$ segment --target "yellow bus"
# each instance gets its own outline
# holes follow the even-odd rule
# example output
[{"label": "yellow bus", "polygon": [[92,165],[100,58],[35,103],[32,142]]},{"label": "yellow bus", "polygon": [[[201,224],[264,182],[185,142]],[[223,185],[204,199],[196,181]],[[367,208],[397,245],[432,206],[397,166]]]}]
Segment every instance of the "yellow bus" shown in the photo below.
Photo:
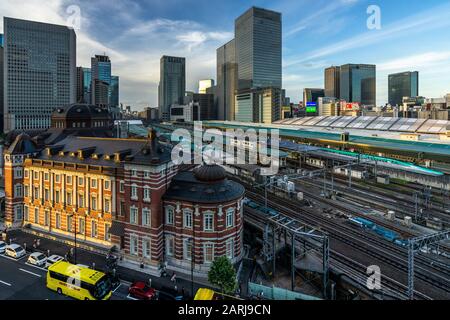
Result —
[{"label": "yellow bus", "polygon": [[213,300],[243,300],[243,299],[224,294],[218,293],[210,289],[204,288],[200,288],[196,293],[194,300],[200,300],[204,301]]},{"label": "yellow bus", "polygon": [[72,297],[79,300],[107,300],[112,296],[111,283],[107,275],[101,272],[87,268],[74,265],[64,261],[59,261],[50,266],[47,273],[47,288],[57,292],[57,293]]}]

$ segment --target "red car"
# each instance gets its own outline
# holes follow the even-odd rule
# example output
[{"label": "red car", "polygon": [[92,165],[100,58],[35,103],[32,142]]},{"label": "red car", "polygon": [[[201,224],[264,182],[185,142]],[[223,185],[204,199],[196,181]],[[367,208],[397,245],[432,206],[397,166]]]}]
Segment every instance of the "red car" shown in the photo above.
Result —
[{"label": "red car", "polygon": [[134,282],[129,288],[129,292],[130,296],[142,300],[153,300],[157,299],[157,291],[153,288],[149,287],[145,282]]}]

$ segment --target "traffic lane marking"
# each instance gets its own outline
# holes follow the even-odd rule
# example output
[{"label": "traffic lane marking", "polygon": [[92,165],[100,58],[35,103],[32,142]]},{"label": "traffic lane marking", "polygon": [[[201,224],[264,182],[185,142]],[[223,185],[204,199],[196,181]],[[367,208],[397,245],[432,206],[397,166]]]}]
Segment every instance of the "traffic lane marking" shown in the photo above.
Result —
[{"label": "traffic lane marking", "polygon": [[19,268],[20,271],[27,273],[40,278],[42,277],[41,275],[37,274],[25,269]]},{"label": "traffic lane marking", "polygon": [[118,286],[111,292],[114,293],[122,286],[122,283],[120,283],[119,286]]},{"label": "traffic lane marking", "polygon": [[140,300],[138,299],[130,296],[130,295],[129,293],[128,296],[125,298],[132,300]]},{"label": "traffic lane marking", "polygon": [[4,255],[0,255],[0,257],[1,257],[14,261],[20,261],[27,257],[29,255],[25,255],[19,258],[15,258],[7,256],[8,255],[2,254]]},{"label": "traffic lane marking", "polygon": [[29,263],[27,262],[26,261],[25,265],[38,269],[42,271],[43,271],[47,272],[48,270],[46,268],[37,266]]},{"label": "traffic lane marking", "polygon": [[13,286],[11,284],[4,281],[0,280],[0,283],[10,287]]}]

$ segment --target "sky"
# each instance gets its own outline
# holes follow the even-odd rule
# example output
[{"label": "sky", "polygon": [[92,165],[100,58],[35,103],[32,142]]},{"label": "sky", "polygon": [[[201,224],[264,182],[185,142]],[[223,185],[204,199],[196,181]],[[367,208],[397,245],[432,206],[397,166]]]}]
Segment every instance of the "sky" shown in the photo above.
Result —
[{"label": "sky", "polygon": [[[419,71],[419,94],[428,97],[441,97],[450,92],[450,2],[445,0],[256,0],[50,0],[0,0],[0,18],[4,16],[74,26],[77,34],[77,66],[89,67],[91,55],[106,54],[111,57],[113,74],[120,76],[120,101],[136,110],[157,106],[157,91],[159,79],[159,61],[162,54],[187,57],[187,91],[197,91],[199,79],[216,79],[216,49],[234,37],[234,20],[253,5],[281,12],[283,23],[283,86],[294,103],[301,101],[304,87],[324,88],[324,67],[349,63],[377,64],[377,103],[381,105],[387,103],[387,75],[393,73],[407,71]],[[372,5],[378,6],[380,14],[380,20],[373,20],[374,11],[367,10]],[[380,21],[379,28],[368,27],[368,22]],[[0,34],[4,24],[0,23]]]}]

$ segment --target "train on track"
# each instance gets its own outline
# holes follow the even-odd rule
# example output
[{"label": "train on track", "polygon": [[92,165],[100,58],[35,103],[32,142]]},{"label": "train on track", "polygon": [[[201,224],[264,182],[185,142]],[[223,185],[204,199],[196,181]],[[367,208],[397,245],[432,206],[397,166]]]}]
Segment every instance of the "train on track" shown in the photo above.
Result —
[{"label": "train on track", "polygon": [[269,207],[266,209],[264,205],[261,205],[247,198],[245,198],[244,201],[244,205],[248,206],[250,208],[261,212],[271,217],[277,216],[279,213],[275,210]]},{"label": "train on track", "polygon": [[398,233],[380,226],[373,222],[363,218],[357,217],[352,217],[354,218],[349,218],[349,221],[354,224],[359,226],[362,228],[370,230],[389,241],[394,243],[400,246],[407,246],[408,244],[408,240],[403,239]]}]

